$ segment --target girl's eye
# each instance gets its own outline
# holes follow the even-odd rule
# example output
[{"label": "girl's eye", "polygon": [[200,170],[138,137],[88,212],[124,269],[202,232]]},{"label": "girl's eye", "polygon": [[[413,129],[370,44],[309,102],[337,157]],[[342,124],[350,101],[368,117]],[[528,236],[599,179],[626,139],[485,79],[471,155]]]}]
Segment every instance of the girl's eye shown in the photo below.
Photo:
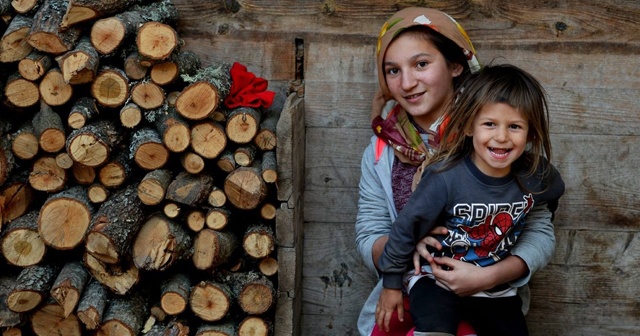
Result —
[{"label": "girl's eye", "polygon": [[398,73],[398,69],[394,68],[389,68],[385,70],[388,75],[394,75]]},{"label": "girl's eye", "polygon": [[420,61],[422,62],[418,62],[417,65],[418,68],[423,68],[427,66],[428,64],[428,62],[424,61]]}]

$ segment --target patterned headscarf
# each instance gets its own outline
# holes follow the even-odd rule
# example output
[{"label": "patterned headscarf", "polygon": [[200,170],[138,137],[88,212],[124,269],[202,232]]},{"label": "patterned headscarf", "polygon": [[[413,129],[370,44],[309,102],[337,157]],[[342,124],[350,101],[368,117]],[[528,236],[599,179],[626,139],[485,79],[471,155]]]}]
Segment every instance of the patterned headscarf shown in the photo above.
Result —
[{"label": "patterned headscarf", "polygon": [[[414,26],[425,26],[441,34],[452,41],[460,47],[467,60],[471,72],[474,73],[480,70],[481,66],[476,56],[476,51],[464,29],[450,16],[436,9],[417,7],[410,7],[397,12],[385,22],[379,34],[376,52],[378,77],[381,90],[385,97],[390,98],[391,94],[386,82],[383,62],[386,51],[393,39],[406,28]],[[408,119],[406,111],[398,105],[384,120],[375,110],[372,126],[376,135],[384,140],[395,149],[396,156],[403,162],[419,166],[429,154],[419,133]],[[440,139],[430,139],[436,143]]]}]

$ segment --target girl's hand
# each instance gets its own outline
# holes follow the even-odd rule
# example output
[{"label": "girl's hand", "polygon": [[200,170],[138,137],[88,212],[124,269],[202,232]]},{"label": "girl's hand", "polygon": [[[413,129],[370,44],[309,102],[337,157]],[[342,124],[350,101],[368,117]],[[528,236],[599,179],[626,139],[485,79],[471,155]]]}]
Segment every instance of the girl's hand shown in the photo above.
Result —
[{"label": "girl's hand", "polygon": [[433,258],[433,262],[430,262],[433,274],[436,279],[454,293],[460,296],[468,296],[476,293],[480,291],[489,289],[493,287],[491,279],[491,270],[485,267],[479,267],[472,264],[451,258],[444,257]]},{"label": "girl's hand", "polygon": [[383,288],[376,309],[376,322],[379,328],[389,333],[389,325],[393,312],[397,310],[399,321],[404,322],[404,316],[403,295],[401,290],[397,289],[391,289]]},{"label": "girl's hand", "polygon": [[371,119],[372,121],[377,117],[382,115],[382,111],[388,100],[383,94],[379,87],[374,96],[372,104]]},{"label": "girl's hand", "polygon": [[432,249],[441,250],[442,248],[441,242],[433,236],[440,235],[444,235],[448,234],[448,230],[445,227],[439,226],[433,229],[429,234],[417,243],[415,252],[413,258],[414,270],[415,268],[414,274],[419,275],[421,270],[420,257],[421,257],[431,264],[433,258],[431,254],[428,250],[428,246],[434,248]]}]

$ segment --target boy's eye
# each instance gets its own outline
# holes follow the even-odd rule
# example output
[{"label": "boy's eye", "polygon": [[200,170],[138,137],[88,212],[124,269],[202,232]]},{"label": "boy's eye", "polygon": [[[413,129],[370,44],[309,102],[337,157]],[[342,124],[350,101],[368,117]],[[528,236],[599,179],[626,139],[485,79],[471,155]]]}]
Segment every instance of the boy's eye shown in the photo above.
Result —
[{"label": "boy's eye", "polygon": [[495,126],[495,123],[491,122],[486,122],[482,124],[485,126],[490,127]]}]

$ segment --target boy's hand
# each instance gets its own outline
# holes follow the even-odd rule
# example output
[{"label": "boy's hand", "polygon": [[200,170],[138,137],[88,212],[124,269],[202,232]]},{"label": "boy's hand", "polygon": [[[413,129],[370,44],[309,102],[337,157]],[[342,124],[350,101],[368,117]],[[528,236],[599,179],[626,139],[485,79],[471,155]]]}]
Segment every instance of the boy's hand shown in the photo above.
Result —
[{"label": "boy's hand", "polygon": [[448,234],[448,230],[445,227],[439,226],[433,229],[429,234],[418,242],[416,246],[416,251],[413,256],[414,274],[419,275],[421,271],[420,257],[424,258],[427,262],[431,264],[433,260],[433,257],[429,251],[428,247],[438,250],[442,250],[442,244],[433,236],[440,235],[444,235]]},{"label": "boy's hand", "polygon": [[404,316],[403,295],[401,290],[397,289],[391,289],[383,288],[376,309],[376,322],[379,328],[389,333],[389,325],[393,312],[397,310],[399,321],[404,322]]}]

